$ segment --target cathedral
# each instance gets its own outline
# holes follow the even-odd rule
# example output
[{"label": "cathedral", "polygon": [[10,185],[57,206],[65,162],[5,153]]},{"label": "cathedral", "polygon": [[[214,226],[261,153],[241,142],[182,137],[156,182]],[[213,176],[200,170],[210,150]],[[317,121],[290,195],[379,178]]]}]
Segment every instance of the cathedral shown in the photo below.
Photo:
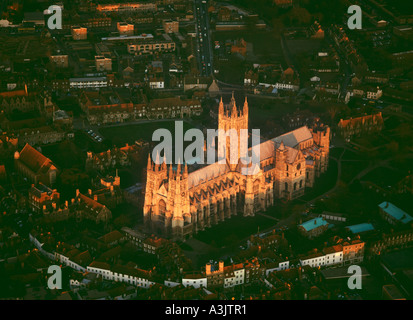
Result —
[{"label": "cathedral", "polygon": [[[263,211],[276,204],[277,199],[291,200],[303,195],[306,187],[313,187],[316,177],[327,170],[329,157],[330,127],[317,123],[311,128],[305,126],[249,148],[249,153],[259,151],[259,164],[248,165],[249,176],[240,172],[244,165],[238,156],[238,164],[229,161],[229,152],[226,153],[226,160],[204,166],[189,173],[188,164],[168,165],[164,162],[160,164],[154,164],[149,155],[148,159],[144,206],[143,210],[145,227],[152,232],[177,240],[183,240],[202,230],[240,213],[246,216],[252,216],[259,211]],[[233,96],[229,104],[224,104],[221,97],[218,114],[218,128],[226,130],[234,129],[238,132],[242,129],[248,129],[248,103],[246,98],[242,108],[237,107]]]}]

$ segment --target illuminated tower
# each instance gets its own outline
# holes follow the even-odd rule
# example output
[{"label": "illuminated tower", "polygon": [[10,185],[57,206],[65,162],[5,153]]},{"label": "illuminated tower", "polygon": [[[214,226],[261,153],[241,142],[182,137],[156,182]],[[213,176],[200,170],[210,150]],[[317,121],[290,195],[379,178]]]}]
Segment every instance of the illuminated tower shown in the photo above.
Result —
[{"label": "illuminated tower", "polygon": [[227,135],[226,140],[225,146],[226,150],[226,159],[232,172],[235,171],[240,157],[241,128],[248,130],[248,105],[247,98],[245,98],[244,106],[242,110],[238,110],[234,96],[232,93],[232,97],[230,102],[228,105],[224,105],[221,96],[221,100],[219,104],[218,129],[221,129],[228,133],[229,133],[231,129],[235,130],[237,143],[238,147],[233,149],[232,157],[236,160],[232,164],[230,163],[231,155],[231,147],[230,138],[229,134]]}]

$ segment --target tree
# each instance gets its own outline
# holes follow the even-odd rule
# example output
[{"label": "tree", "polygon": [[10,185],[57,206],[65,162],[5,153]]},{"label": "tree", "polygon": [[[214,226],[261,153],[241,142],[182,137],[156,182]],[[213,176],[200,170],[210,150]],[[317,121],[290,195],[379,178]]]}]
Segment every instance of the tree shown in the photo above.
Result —
[{"label": "tree", "polygon": [[332,124],[333,122],[334,124],[335,117],[337,113],[339,110],[337,106],[335,105],[332,106],[328,108],[328,112],[330,116]]},{"label": "tree", "polygon": [[273,27],[274,35],[278,39],[283,32],[285,27],[283,22],[282,19],[278,18],[274,18],[273,20],[272,18],[272,23]]}]

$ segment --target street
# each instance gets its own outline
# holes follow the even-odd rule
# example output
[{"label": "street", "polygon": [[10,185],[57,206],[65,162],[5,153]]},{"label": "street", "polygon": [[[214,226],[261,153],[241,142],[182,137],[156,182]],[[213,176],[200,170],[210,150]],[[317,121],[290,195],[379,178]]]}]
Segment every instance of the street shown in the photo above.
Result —
[{"label": "street", "polygon": [[213,55],[211,47],[210,32],[209,20],[208,15],[208,8],[205,0],[196,0],[194,3],[195,10],[195,14],[197,46],[197,55],[198,67],[200,71],[201,75],[208,76],[213,73]]}]

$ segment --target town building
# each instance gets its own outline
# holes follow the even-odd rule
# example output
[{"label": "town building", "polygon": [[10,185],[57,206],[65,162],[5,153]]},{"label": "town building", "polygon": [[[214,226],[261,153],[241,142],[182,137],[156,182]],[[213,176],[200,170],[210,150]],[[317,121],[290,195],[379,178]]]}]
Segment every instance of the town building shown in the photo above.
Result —
[{"label": "town building", "polygon": [[360,240],[359,236],[357,236],[353,239],[343,241],[341,244],[343,248],[343,265],[350,265],[357,264],[363,262],[364,259],[365,243],[364,241]]},{"label": "town building", "polygon": [[360,117],[347,119],[345,120],[341,119],[338,125],[338,132],[343,138],[347,139],[356,136],[356,137],[364,135],[368,135],[377,133],[381,131],[383,127],[383,120],[382,113],[380,112],[375,114],[362,116]]},{"label": "town building", "polygon": [[298,230],[305,236],[311,239],[320,235],[325,232],[328,228],[329,224],[324,218],[320,217],[309,220],[303,223],[298,226]]},{"label": "town building", "polygon": [[35,184],[42,183],[48,186],[52,185],[56,182],[56,178],[59,171],[53,162],[38,151],[28,144],[26,144],[20,153],[16,151],[14,157],[15,168],[18,173],[23,177],[27,178],[31,182]]},{"label": "town building", "polygon": [[134,25],[129,23],[123,22],[118,22],[117,25],[117,29],[120,35],[125,35],[130,36],[134,34]]},{"label": "town building", "polygon": [[[144,35],[130,37],[127,46],[128,53],[136,55],[148,54],[152,54],[162,52],[174,52],[176,48],[176,44],[170,37],[165,34],[163,38],[155,38],[151,35],[142,34]],[[121,40],[126,40],[126,38],[124,39],[122,38]]]},{"label": "town building", "polygon": [[96,70],[99,71],[104,71],[108,72],[112,71],[112,60],[110,57],[102,56],[95,56]]},{"label": "town building", "polygon": [[60,201],[60,193],[58,193],[56,189],[52,189],[45,185],[41,183],[37,185],[32,185],[28,192],[28,200],[30,208],[35,212],[39,213],[46,208],[44,206],[48,207],[51,206],[55,207],[59,205]]},{"label": "town building", "polygon": [[157,6],[155,2],[130,2],[126,3],[119,3],[99,4],[95,7],[97,11],[106,13],[113,12],[123,13],[141,11],[146,12],[151,11],[155,11],[157,10]]},{"label": "town building", "polygon": [[72,33],[73,40],[86,40],[87,38],[87,28],[78,26],[73,26],[71,30],[71,35]]},{"label": "town building", "polygon": [[174,21],[176,20],[167,19],[169,20],[164,20],[162,21],[163,29],[165,33],[178,33],[179,31],[179,21]]},{"label": "town building", "polygon": [[404,211],[399,208],[391,203],[386,201],[379,204],[379,209],[381,217],[391,224],[394,225],[405,225],[410,223],[413,221],[413,217],[412,217]]}]

